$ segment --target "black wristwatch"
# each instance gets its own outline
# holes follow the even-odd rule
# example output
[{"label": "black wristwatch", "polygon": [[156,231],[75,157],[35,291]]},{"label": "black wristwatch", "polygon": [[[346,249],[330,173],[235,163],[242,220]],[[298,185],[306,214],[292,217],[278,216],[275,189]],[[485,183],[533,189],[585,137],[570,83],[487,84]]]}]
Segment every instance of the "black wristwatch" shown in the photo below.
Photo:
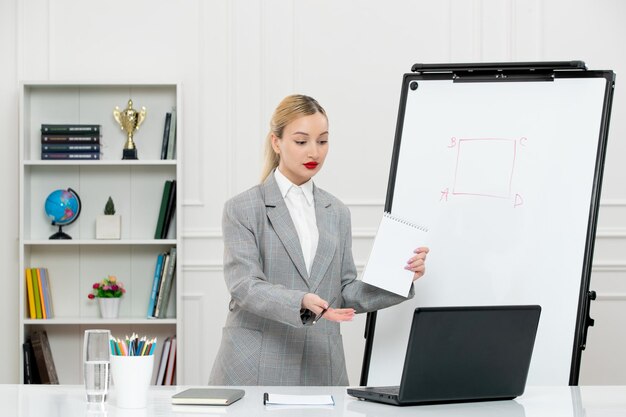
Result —
[{"label": "black wristwatch", "polygon": [[303,326],[310,326],[314,324],[315,317],[316,317],[314,313],[311,310],[307,309],[301,309],[300,311],[300,315],[302,322]]}]

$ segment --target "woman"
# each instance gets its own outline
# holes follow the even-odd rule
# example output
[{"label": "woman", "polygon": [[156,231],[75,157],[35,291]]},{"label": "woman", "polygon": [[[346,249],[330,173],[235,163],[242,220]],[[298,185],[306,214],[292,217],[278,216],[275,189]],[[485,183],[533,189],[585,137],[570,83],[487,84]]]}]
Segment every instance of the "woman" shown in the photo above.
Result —
[{"label": "woman", "polygon": [[[229,312],[223,332],[221,344],[209,381],[213,385],[348,385],[347,375],[339,322],[351,320],[356,312],[362,313],[376,310],[400,303],[407,299],[356,280],[357,275],[351,252],[351,234],[350,213],[346,206],[333,196],[314,185],[311,179],[322,167],[328,151],[328,121],[324,110],[312,97],[293,95],[285,98],[274,111],[266,145],[266,164],[262,183],[229,200],[225,205],[223,219],[225,280],[231,296]],[[405,267],[414,272],[414,280],[424,275],[427,248],[417,248]],[[324,311],[323,319],[314,319]]]}]

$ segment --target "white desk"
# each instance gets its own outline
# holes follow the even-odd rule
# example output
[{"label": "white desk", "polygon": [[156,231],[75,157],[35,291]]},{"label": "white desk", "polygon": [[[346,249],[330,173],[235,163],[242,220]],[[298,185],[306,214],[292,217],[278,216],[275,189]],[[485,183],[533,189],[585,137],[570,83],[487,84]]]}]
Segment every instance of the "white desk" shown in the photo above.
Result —
[{"label": "white desk", "polygon": [[[110,399],[103,410],[89,409],[84,398],[84,388],[80,386],[65,385],[57,386],[29,385],[0,385],[0,415],[20,417],[106,417],[199,416],[234,416],[247,417],[264,416],[287,417],[297,416],[308,417],[325,416],[366,417],[439,416],[480,417],[609,417],[626,416],[626,386],[594,387],[528,387],[524,395],[516,400],[444,405],[397,407],[356,400],[347,396],[345,387],[319,387],[313,388],[291,387],[243,387],[247,393],[243,399],[228,407],[200,407],[197,412],[181,412],[171,409],[170,396],[185,387],[151,387],[148,409],[139,410],[123,410],[115,407],[114,397]],[[268,409],[261,403],[264,391],[275,393],[324,394],[332,393],[337,405],[327,408],[296,408]]]}]

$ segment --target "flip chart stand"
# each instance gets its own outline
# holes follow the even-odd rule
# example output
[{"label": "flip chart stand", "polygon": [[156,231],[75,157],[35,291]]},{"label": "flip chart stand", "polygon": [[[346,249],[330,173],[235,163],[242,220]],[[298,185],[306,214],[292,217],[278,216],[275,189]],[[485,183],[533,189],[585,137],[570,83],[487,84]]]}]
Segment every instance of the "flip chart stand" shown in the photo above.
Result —
[{"label": "flip chart stand", "polygon": [[[384,210],[431,228],[433,244],[425,277],[417,281],[415,299],[391,308],[368,314],[365,329],[365,348],[360,385],[398,383],[406,345],[407,312],[420,305],[541,304],[544,312],[533,356],[529,382],[577,385],[582,352],[585,348],[588,329],[594,322],[589,311],[596,294],[589,287],[615,76],[611,70],[588,70],[583,61],[558,62],[414,64],[411,73],[404,74],[385,206]],[[507,154],[493,149],[512,149],[514,157],[503,194],[482,192],[476,181],[455,194],[452,189],[439,192],[454,180],[459,188],[460,140],[466,146],[464,156],[481,166]],[[469,236],[475,239],[476,246],[486,251],[468,268],[467,256],[454,240]],[[532,251],[529,242],[538,242],[546,246],[534,258],[539,271],[524,272],[525,259]],[[502,228],[478,233],[471,226],[482,221],[488,226],[496,223],[511,231],[507,238],[498,235]],[[544,190],[542,182],[551,182],[557,198]],[[446,140],[457,154],[455,162],[445,150]],[[551,379],[546,370],[556,367],[558,375]],[[559,231],[573,232],[571,236],[559,237]],[[416,188],[414,178],[426,178]],[[487,146],[473,150],[469,143]],[[456,235],[455,227],[468,229]],[[480,169],[472,168],[471,174],[480,174]],[[557,170],[573,173],[569,177]],[[554,232],[544,225],[554,225]],[[453,137],[455,131],[464,138]],[[455,261],[465,266],[454,267]],[[456,168],[456,176],[448,174]]]}]

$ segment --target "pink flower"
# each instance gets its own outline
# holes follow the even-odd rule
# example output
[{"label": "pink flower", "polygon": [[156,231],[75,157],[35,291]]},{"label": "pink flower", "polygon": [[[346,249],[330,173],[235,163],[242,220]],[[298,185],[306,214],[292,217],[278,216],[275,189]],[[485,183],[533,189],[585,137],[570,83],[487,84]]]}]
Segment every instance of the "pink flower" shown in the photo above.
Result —
[{"label": "pink flower", "polygon": [[88,295],[88,298],[91,299],[102,297],[109,298],[113,297],[115,298],[120,297],[126,292],[122,282],[118,281],[116,277],[110,275],[105,278],[97,282],[92,285],[92,293]]}]

